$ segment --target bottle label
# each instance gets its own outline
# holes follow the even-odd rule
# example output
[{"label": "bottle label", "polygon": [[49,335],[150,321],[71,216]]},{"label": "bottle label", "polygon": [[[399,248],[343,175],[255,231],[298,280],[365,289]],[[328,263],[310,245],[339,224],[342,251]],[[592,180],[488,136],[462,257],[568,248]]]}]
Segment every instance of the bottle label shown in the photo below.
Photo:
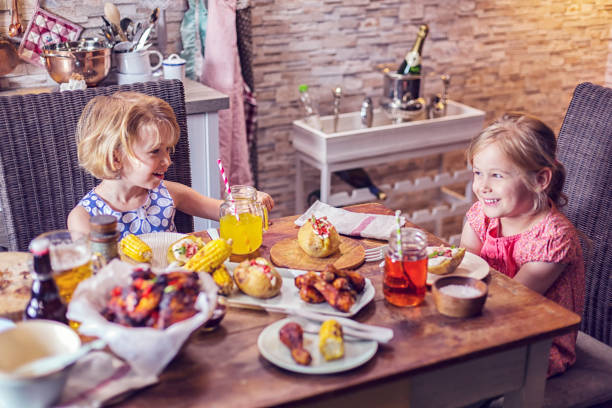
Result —
[{"label": "bottle label", "polygon": [[420,65],[420,57],[418,53],[419,52],[411,52],[407,55],[406,60],[407,64],[407,68],[411,68],[415,66]]}]

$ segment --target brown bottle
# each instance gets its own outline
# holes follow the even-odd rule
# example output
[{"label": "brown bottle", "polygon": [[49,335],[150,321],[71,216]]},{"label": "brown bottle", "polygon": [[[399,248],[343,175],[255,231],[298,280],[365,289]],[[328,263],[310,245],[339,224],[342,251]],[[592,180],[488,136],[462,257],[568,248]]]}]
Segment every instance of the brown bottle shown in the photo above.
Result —
[{"label": "brown bottle", "polygon": [[118,252],[118,244],[120,233],[117,229],[117,218],[111,215],[102,214],[91,217],[90,222],[90,232],[89,236],[90,246],[92,253],[98,253],[103,259],[105,264],[109,262],[113,259],[119,257]]},{"label": "brown bottle", "polygon": [[55,282],[52,277],[52,271],[49,248],[50,244],[48,239],[44,238],[37,238],[32,241],[30,245],[30,250],[34,257],[32,276],[33,276],[33,282],[31,290],[31,298],[24,312],[24,319],[46,319],[58,321],[67,324],[66,312],[67,310],[61,299]]}]

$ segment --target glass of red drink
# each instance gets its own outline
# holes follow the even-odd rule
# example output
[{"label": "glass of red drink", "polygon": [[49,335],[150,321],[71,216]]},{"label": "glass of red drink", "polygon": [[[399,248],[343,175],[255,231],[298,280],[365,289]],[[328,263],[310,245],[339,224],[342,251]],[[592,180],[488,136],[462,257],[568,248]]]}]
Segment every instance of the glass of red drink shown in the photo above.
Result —
[{"label": "glass of red drink", "polygon": [[424,300],[426,291],[427,263],[426,248],[427,244],[426,235],[423,231],[413,228],[400,228],[401,244],[396,232],[391,233],[387,252],[385,256],[383,271],[383,291],[385,299],[390,303],[397,306],[417,306]]}]

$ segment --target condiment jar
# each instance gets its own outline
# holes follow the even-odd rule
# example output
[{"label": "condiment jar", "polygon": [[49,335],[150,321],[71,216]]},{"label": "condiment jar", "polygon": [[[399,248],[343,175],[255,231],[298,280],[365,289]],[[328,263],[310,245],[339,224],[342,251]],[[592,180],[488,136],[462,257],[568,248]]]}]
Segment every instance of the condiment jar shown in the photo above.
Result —
[{"label": "condiment jar", "polygon": [[257,201],[257,191],[254,187],[241,185],[231,186],[231,197],[225,194],[225,199],[220,208],[220,236],[226,240],[230,238],[233,240],[232,251],[233,254],[242,255],[253,253],[261,246],[262,242],[264,229],[267,229],[267,212],[262,204]]},{"label": "condiment jar", "polygon": [[90,222],[90,232],[89,237],[91,252],[94,254],[99,254],[104,260],[105,265],[113,259],[119,257],[118,252],[118,244],[120,233],[117,228],[117,218],[111,215],[102,214],[91,217]]}]

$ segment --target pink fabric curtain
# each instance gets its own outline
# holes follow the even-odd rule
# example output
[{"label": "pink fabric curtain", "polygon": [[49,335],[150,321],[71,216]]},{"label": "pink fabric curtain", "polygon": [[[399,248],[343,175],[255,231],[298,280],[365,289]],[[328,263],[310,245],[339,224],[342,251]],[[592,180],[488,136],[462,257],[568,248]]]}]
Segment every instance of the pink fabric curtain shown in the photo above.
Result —
[{"label": "pink fabric curtain", "polygon": [[229,95],[230,109],[219,111],[219,141],[220,157],[227,173],[231,185],[241,184],[246,185],[252,185],[253,181],[249,165],[249,158],[244,111],[243,82],[237,44],[236,23],[236,0],[208,0],[209,16],[205,45],[205,55],[201,83]]}]

